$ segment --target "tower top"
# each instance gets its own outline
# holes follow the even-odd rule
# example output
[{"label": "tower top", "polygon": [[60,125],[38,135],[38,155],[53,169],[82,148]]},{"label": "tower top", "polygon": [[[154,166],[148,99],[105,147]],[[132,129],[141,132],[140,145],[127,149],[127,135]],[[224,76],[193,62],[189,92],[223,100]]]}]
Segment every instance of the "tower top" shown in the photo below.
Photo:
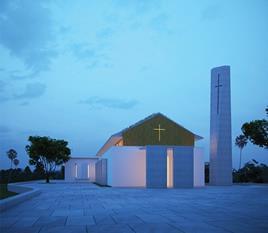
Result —
[{"label": "tower top", "polygon": [[211,75],[212,77],[216,75],[217,76],[216,74],[220,73],[222,74],[226,74],[230,75],[230,66],[226,65],[223,66],[215,67],[211,69]]}]

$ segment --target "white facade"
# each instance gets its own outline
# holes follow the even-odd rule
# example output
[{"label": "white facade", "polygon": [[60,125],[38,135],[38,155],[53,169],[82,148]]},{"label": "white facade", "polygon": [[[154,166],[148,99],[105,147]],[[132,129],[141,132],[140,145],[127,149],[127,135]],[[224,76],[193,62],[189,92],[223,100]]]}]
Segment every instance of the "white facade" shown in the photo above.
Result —
[{"label": "white facade", "polygon": [[107,159],[107,183],[109,186],[120,187],[146,187],[146,151],[143,147],[131,146],[113,146],[101,157]]},{"label": "white facade", "polygon": [[230,78],[230,66],[220,66],[222,67],[217,67],[211,70],[211,101],[210,124],[210,183],[213,185],[232,185],[232,153],[231,130],[231,101]]},{"label": "white facade", "polygon": [[205,178],[204,161],[204,156],[203,149],[201,148],[195,147],[194,150],[194,187],[203,187],[205,184]]},{"label": "white facade", "polygon": [[[155,177],[151,172],[146,174],[148,168],[146,162],[148,163],[146,152],[147,147],[133,146],[112,146],[99,158],[72,158],[65,164],[65,181],[70,182],[96,182],[96,173],[98,178],[100,184],[104,185],[106,184],[113,187],[147,187],[146,179],[155,180],[156,184],[158,179],[165,179],[163,186],[164,187],[172,188],[174,178],[174,174],[180,174],[178,179],[183,179],[181,183],[192,183],[192,187],[200,187],[204,186],[204,156],[202,148],[189,147],[180,147],[176,146],[173,148],[169,146],[161,146],[164,158],[166,156],[166,162],[162,164],[155,164],[158,168],[165,167],[166,175],[162,174],[159,178]],[[173,150],[180,151],[180,162],[174,165]],[[99,166],[99,169],[105,169],[105,171],[96,170],[96,163],[99,163],[106,159],[105,166]],[[185,187],[182,185],[176,185],[173,187]],[[189,148],[191,152],[190,154],[185,151]]]},{"label": "white facade", "polygon": [[[202,137],[193,133],[170,119],[161,113],[155,113],[111,136],[99,150],[94,158],[73,158],[66,164],[65,181],[93,181],[102,186],[125,187],[171,188],[183,188],[204,186],[204,161],[203,152],[201,149],[194,147],[196,141],[202,139]],[[160,123],[172,128],[172,130],[165,131],[166,141],[160,142],[160,130],[167,130],[160,127]],[[143,127],[148,122],[149,128],[145,126],[144,130],[138,130],[139,134],[133,133],[139,127]],[[124,135],[129,134],[133,136],[130,136],[132,143],[128,143]],[[186,137],[190,135],[193,141],[186,142],[182,137]],[[144,137],[144,133],[150,137],[141,142],[139,137]],[[154,138],[157,134],[154,133],[158,124],[158,141]],[[178,137],[177,142],[170,140],[173,137]],[[137,146],[140,144],[144,146]]]},{"label": "white facade", "polygon": [[99,158],[87,158],[81,157],[79,158],[71,158],[65,165],[65,181],[70,182],[81,181],[85,181],[94,182],[95,180],[95,164],[98,159]]},{"label": "white facade", "polygon": [[[158,177],[152,177],[152,173],[146,175],[147,170],[146,161],[147,163],[146,147],[132,146],[113,146],[102,155],[101,159],[107,160],[107,172],[102,174],[107,175],[107,185],[115,187],[147,187],[146,180],[149,178],[157,181]],[[167,156],[165,164],[154,164],[160,167],[166,166],[166,176],[164,174],[160,175],[159,179],[166,177],[165,186],[172,189],[174,179],[173,175],[179,172],[174,170],[175,169],[181,170],[181,175],[180,180],[182,177],[185,181],[192,179],[192,187],[201,187],[205,185],[204,174],[204,154],[201,148],[192,147],[191,155],[182,152],[187,148],[175,146],[174,148],[181,153],[181,158],[185,157],[186,158],[181,160],[191,164],[180,164],[173,167],[173,148],[169,146],[162,146],[163,150],[163,156]],[[189,167],[185,173],[184,171],[186,167]],[[186,159],[190,156],[193,159]]]}]

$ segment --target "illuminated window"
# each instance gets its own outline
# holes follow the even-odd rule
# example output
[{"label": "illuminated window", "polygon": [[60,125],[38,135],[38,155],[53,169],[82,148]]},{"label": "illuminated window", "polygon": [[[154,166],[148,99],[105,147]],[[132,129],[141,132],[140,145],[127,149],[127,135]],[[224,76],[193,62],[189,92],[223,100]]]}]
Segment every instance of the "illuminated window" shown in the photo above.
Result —
[{"label": "illuminated window", "polygon": [[173,149],[168,149],[167,152],[167,186],[168,188],[172,188],[173,186]]},{"label": "illuminated window", "polygon": [[123,140],[121,140],[119,141],[114,145],[117,146],[123,146]]}]

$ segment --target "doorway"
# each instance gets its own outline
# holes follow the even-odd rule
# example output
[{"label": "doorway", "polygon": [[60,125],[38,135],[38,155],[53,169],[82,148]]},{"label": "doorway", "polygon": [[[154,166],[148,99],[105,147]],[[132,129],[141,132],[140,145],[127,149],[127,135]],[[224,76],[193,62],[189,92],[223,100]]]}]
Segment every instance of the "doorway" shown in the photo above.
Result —
[{"label": "doorway", "polygon": [[173,150],[172,148],[168,148],[167,151],[167,188],[173,188]]},{"label": "doorway", "polygon": [[78,164],[75,164],[75,175],[76,179],[88,179],[89,177],[89,165],[86,163],[82,163]]}]

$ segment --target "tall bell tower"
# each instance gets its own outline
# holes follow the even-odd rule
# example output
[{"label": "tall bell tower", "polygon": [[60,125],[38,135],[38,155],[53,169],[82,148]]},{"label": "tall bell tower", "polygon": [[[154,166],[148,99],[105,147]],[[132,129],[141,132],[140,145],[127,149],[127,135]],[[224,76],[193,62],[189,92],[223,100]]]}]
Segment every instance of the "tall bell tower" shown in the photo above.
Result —
[{"label": "tall bell tower", "polygon": [[219,66],[221,67],[216,67],[211,70],[211,91],[210,114],[210,185],[232,185],[232,146],[231,123],[231,99],[230,76],[230,66]]}]

